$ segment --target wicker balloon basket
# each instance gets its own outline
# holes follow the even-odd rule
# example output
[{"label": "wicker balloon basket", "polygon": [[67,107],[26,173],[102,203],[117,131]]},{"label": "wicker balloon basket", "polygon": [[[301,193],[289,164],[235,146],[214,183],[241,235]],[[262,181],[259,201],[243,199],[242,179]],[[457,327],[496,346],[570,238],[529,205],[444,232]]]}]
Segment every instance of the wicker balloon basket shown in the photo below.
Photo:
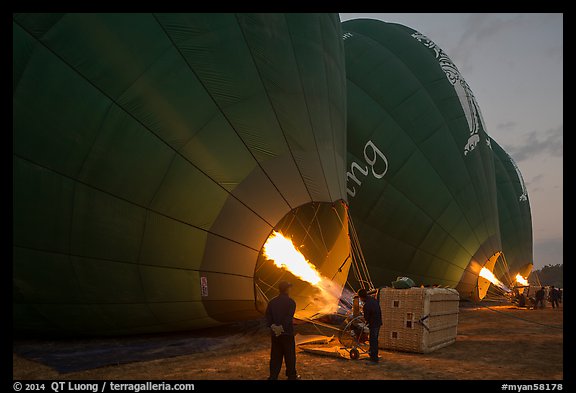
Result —
[{"label": "wicker balloon basket", "polygon": [[381,308],[383,324],[379,334],[379,347],[384,349],[422,353],[428,353],[451,344],[456,341],[459,307],[459,294],[455,289],[443,288],[418,288],[414,287],[406,289],[383,288],[379,289],[379,303]]}]

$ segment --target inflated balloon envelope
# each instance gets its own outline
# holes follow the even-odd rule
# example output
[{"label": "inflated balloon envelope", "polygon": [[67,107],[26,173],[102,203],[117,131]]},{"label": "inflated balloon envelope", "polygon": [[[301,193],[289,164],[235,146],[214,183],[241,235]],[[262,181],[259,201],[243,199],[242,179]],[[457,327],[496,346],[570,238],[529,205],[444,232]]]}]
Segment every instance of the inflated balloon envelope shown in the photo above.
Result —
[{"label": "inflated balloon envelope", "polygon": [[349,250],[345,184],[346,136],[345,77],[341,25],[337,14],[112,14],[13,14],[14,225],[13,288],[14,330],[67,335],[92,334],[129,334],[196,329],[239,320],[261,318],[266,301],[277,294],[276,283],[286,277],[295,284],[291,291],[299,310],[314,314],[316,289],[262,258],[262,247],[273,230],[283,230],[326,277],[342,287],[347,279]]},{"label": "inflated balloon envelope", "polygon": [[[409,276],[418,284],[434,284],[457,288],[463,298],[479,300],[483,295],[479,289],[479,272],[486,266],[502,276],[507,270],[503,248],[502,236],[511,236],[511,230],[503,232],[499,221],[502,211],[497,195],[500,190],[496,182],[494,152],[474,94],[457,68],[444,51],[428,37],[406,26],[366,19],[343,22],[346,63],[348,119],[348,156],[347,189],[351,215],[372,279],[376,285],[392,282],[398,276]],[[524,234],[531,230],[529,219],[515,221],[521,225]],[[523,217],[528,218],[529,208],[526,204]]]},{"label": "inflated balloon envelope", "polygon": [[[291,293],[305,317],[314,316],[322,306],[317,289],[274,265],[262,255],[262,247],[273,231],[282,231],[336,287],[343,287],[350,268],[347,199],[375,282],[389,282],[399,275],[408,275],[417,281],[459,286],[461,293],[477,293],[478,270],[502,250],[518,255],[510,262],[527,276],[532,263],[528,245],[529,204],[521,205],[522,219],[510,209],[495,208],[495,188],[510,201],[513,194],[494,183],[494,156],[475,99],[449,58],[430,40],[407,27],[371,21],[345,22],[343,34],[336,14],[13,14],[13,179],[13,262],[14,326],[15,330],[65,334],[124,334],[192,329],[260,316],[266,301],[277,293],[275,283],[286,277],[294,283]],[[498,223],[498,216],[521,225],[522,239],[500,240],[500,233],[513,233],[519,226]],[[524,189],[519,173],[513,183]]]},{"label": "inflated balloon envelope", "polygon": [[533,246],[532,225],[530,204],[526,187],[521,172],[513,159],[497,142],[492,139],[491,144],[494,154],[495,171],[497,188],[499,220],[503,251],[506,258],[507,271],[495,271],[496,275],[502,280],[508,277],[514,278],[517,274],[527,278],[533,269]]}]

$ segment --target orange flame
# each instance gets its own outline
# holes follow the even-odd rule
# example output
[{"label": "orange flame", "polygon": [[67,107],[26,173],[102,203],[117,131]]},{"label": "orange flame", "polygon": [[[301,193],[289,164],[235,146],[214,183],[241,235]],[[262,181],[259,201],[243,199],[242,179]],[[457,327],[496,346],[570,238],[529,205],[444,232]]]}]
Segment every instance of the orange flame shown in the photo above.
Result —
[{"label": "orange flame", "polygon": [[516,278],[516,282],[522,285],[527,286],[529,285],[527,279],[522,276],[519,274],[517,274],[515,278]]},{"label": "orange flame", "polygon": [[296,249],[291,240],[282,235],[281,233],[274,231],[265,244],[263,250],[263,254],[267,259],[272,260],[277,267],[284,268],[305,281],[315,285],[321,281],[321,277],[315,268],[304,256],[301,252]]},{"label": "orange flame", "polygon": [[277,267],[285,269],[297,277],[311,284],[319,290],[319,296],[312,298],[320,312],[334,312],[338,306],[338,301],[343,289],[339,285],[327,278],[322,276],[316,269],[293,244],[291,240],[279,232],[274,231],[267,240],[263,247],[263,255],[274,263]]},{"label": "orange flame", "polygon": [[479,275],[484,278],[486,279],[496,286],[506,291],[510,292],[509,288],[508,288],[499,280],[498,280],[490,270],[484,267],[480,271]]}]

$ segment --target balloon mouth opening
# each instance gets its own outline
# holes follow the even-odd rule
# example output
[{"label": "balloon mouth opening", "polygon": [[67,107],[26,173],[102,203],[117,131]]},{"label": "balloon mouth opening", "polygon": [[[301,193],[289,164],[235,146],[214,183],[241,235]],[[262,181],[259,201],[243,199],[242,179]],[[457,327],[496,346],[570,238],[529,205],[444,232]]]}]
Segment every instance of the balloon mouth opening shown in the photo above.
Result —
[{"label": "balloon mouth opening", "polygon": [[279,294],[278,284],[282,281],[291,282],[290,295],[297,303],[296,317],[310,318],[319,313],[328,313],[338,307],[338,302],[347,279],[350,263],[348,256],[350,252],[347,209],[343,201],[335,202],[313,202],[297,207],[284,216],[273,229],[260,250],[254,272],[254,286],[257,311],[265,312],[268,301]]},{"label": "balloon mouth opening", "polygon": [[505,283],[496,277],[495,272],[501,272],[500,276],[505,276],[507,271],[504,267],[505,266],[502,260],[503,253],[500,250],[491,256],[482,267],[478,274],[477,283],[476,287],[477,291],[476,295],[479,300],[482,300],[493,295],[498,298],[503,294],[511,293],[510,283]]}]

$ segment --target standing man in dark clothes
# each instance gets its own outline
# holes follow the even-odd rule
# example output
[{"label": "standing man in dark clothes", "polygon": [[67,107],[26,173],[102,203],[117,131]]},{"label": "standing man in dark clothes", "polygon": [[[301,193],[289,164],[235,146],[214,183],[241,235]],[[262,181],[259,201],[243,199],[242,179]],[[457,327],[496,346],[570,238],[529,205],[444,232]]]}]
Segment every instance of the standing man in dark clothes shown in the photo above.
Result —
[{"label": "standing man in dark clothes", "polygon": [[544,296],[545,298],[544,288],[542,287],[540,287],[540,289],[536,291],[535,296],[535,302],[534,309],[537,309],[539,304],[540,306],[540,308],[544,308]]},{"label": "standing man in dark clothes", "polygon": [[551,303],[553,309],[559,307],[559,290],[554,288],[556,287],[555,286],[551,286],[550,289],[549,299]]},{"label": "standing man in dark clothes", "polygon": [[523,294],[518,294],[518,307],[525,307],[526,305],[526,296],[522,293]]},{"label": "standing man in dark clothes", "polygon": [[296,307],[295,301],[289,297],[289,288],[293,285],[285,281],[281,281],[278,286],[279,291],[279,295],[269,301],[265,314],[267,325],[271,330],[271,340],[270,371],[269,380],[277,380],[281,369],[283,360],[286,367],[286,376],[292,380],[297,380],[301,378],[296,371],[296,354],[294,334],[293,319]]},{"label": "standing man in dark clothes", "polygon": [[360,300],[364,303],[363,310],[364,318],[369,328],[369,350],[370,360],[374,365],[379,361],[378,352],[378,337],[380,328],[382,324],[382,319],[380,307],[377,300],[371,296],[367,296],[367,291],[362,288],[357,293]]}]

